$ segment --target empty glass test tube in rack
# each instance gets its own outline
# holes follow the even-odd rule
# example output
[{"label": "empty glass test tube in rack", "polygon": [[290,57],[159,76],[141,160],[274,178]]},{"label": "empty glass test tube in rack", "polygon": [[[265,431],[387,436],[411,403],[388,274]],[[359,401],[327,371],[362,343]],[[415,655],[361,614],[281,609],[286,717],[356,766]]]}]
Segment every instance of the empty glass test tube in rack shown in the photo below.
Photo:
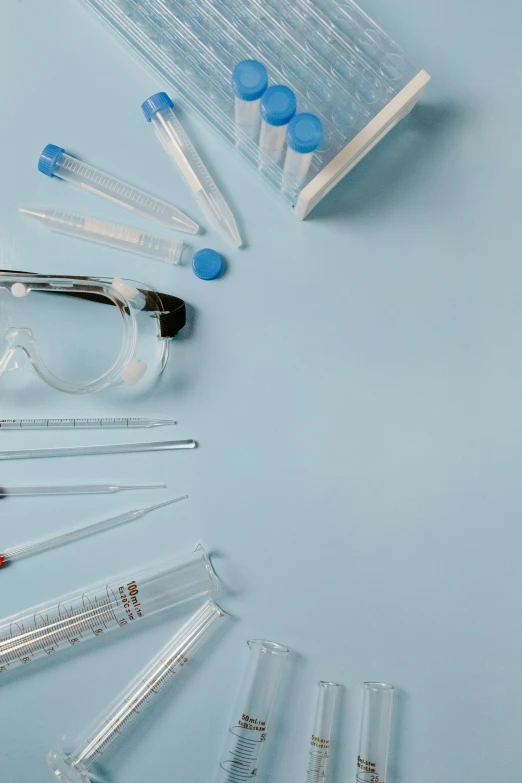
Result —
[{"label": "empty glass test tube in rack", "polygon": [[[236,96],[231,84],[234,67],[243,60],[257,60],[266,67],[270,85],[287,85],[296,95],[298,112],[312,113],[320,119],[325,135],[297,192],[283,189],[282,196],[294,209],[296,215],[301,219],[412,109],[429,79],[428,74],[414,66],[395,42],[351,0],[224,0],[200,0],[196,3],[170,0],[78,0],[112,28],[173,90],[183,107],[191,106],[257,169],[259,149],[255,136],[237,145]],[[280,193],[284,156],[278,161],[264,161],[259,174]]]}]

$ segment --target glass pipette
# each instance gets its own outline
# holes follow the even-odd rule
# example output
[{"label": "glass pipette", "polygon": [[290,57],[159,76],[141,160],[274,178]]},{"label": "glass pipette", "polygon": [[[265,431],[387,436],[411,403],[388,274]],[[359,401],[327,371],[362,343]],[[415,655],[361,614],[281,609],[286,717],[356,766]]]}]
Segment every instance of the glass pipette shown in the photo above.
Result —
[{"label": "glass pipette", "polygon": [[50,429],[54,430],[59,429],[120,429],[153,428],[178,424],[175,420],[142,418],[85,418],[81,419],[75,418],[42,418],[40,419],[0,419],[0,429],[16,430],[20,429],[37,430]]},{"label": "glass pipette", "polygon": [[365,682],[364,686],[359,745],[357,760],[356,783],[386,783],[393,698],[395,690],[391,684],[376,682]]},{"label": "glass pipette", "polygon": [[66,153],[64,149],[53,144],[49,144],[44,149],[39,159],[38,168],[40,172],[50,177],[56,176],[76,186],[107,199],[135,213],[156,221],[172,229],[192,234],[198,233],[198,225],[177,208],[141,190],[83,162]]},{"label": "glass pipette", "polygon": [[331,751],[331,740],[336,698],[341,687],[336,683],[320,681],[317,686],[317,702],[313,730],[310,742],[308,768],[307,772],[306,783],[325,783]]},{"label": "glass pipette", "polygon": [[156,451],[164,451],[195,448],[197,444],[195,440],[181,440],[179,441],[167,441],[144,443],[114,444],[105,445],[35,449],[0,451],[0,460],[28,459],[35,458],[60,457],[86,456],[93,455],[151,452]]},{"label": "glass pipette", "polygon": [[96,584],[26,610],[0,621],[0,674],[35,660],[53,657],[55,653],[93,638],[102,639],[109,631],[126,628],[157,612],[167,610],[178,604],[207,594],[219,588],[219,583],[206,552],[199,546],[195,552],[180,559],[160,562],[113,577],[109,581]]},{"label": "glass pipette", "polygon": [[147,99],[141,106],[147,121],[152,123],[155,133],[168,153],[174,160],[184,178],[194,194],[202,211],[213,227],[218,231],[235,247],[240,247],[242,243],[241,237],[234,217],[229,207],[175,114],[173,102],[165,92],[160,92]]},{"label": "glass pipette", "polygon": [[0,567],[7,565],[13,561],[64,545],[76,540],[134,521],[162,507],[187,499],[189,495],[184,495],[146,508],[133,510],[111,518],[79,528],[73,529],[65,533],[48,538],[44,538],[6,550],[0,554]]},{"label": "glass pipette", "polygon": [[73,753],[53,752],[48,755],[48,763],[55,778],[65,783],[89,783],[106,779],[94,766],[121,734],[125,734],[137,721],[142,720],[144,715],[173,680],[177,680],[185,666],[189,664],[194,654],[221,626],[228,616],[210,599],[200,608],[168,643],[138,675],[80,742]]},{"label": "glass pipette", "polygon": [[179,264],[182,256],[184,245],[182,241],[170,240],[127,226],[71,212],[67,212],[53,209],[30,208],[19,208],[18,212],[30,220],[52,231],[144,256],[169,264]]},{"label": "glass pipette", "polygon": [[166,489],[166,484],[156,484],[152,485],[73,485],[51,486],[36,486],[14,487],[0,486],[0,499],[9,497],[28,496],[73,495],[102,494],[112,494],[123,491],[150,489]]}]

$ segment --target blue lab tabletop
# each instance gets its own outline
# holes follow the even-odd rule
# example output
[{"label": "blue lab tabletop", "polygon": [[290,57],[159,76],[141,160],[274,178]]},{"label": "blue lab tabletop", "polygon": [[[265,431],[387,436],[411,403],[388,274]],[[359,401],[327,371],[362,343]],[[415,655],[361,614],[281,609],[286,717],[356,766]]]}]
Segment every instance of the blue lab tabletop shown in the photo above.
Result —
[{"label": "blue lab tabletop", "polygon": [[[0,253],[2,269],[137,280],[186,300],[188,325],[173,342],[167,368],[148,393],[67,394],[51,389],[32,372],[0,376],[1,418],[135,416],[176,419],[177,426],[162,430],[0,432],[0,450],[195,438],[197,450],[2,462],[1,486],[72,484],[167,484],[167,489],[78,497],[2,498],[0,550],[187,493],[189,498],[132,523],[1,568],[0,617],[8,617],[76,590],[204,545],[223,584],[215,599],[234,620],[194,657],[192,668],[104,760],[104,781],[214,781],[248,653],[247,639],[270,639],[290,648],[259,780],[305,782],[317,680],[343,684],[332,741],[331,782],[355,783],[363,681],[383,681],[396,686],[387,783],[434,783],[464,779],[478,783],[519,780],[522,763],[520,572],[522,469],[522,270],[518,232],[522,202],[520,72],[520,2],[508,0],[493,13],[490,3],[423,2],[364,0],[363,7],[432,78],[416,108],[301,223],[216,132],[180,101],[183,123],[237,216],[246,241],[243,249],[232,249],[213,231],[184,237],[193,252],[210,246],[225,259],[219,276],[205,265],[199,278],[188,261],[179,267],[45,231],[18,216],[19,206],[65,209],[154,231],[154,224],[36,171],[39,154],[49,142],[166,200],[207,226],[191,194],[143,117],[140,106],[148,96],[169,88],[77,1],[3,0],[0,7],[1,113]],[[0,780],[4,783],[37,783],[52,780],[45,758],[50,749],[72,749],[84,732],[200,605],[196,600],[122,634],[117,633],[0,676]],[[86,322],[69,307],[62,333],[106,346],[102,322]]]}]

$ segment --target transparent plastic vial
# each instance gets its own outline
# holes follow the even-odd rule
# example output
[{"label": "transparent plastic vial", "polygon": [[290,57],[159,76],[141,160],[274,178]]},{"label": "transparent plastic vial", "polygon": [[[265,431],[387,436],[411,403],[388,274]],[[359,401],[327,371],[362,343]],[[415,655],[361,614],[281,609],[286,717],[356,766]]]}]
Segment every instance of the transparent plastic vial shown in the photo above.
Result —
[{"label": "transparent plastic vial", "polygon": [[287,147],[282,180],[282,190],[289,195],[297,194],[307,177],[314,153],[320,145],[323,135],[323,127],[321,121],[316,115],[309,113],[301,113],[295,115],[289,124],[286,133],[286,141]]},{"label": "transparent plastic vial", "polygon": [[261,99],[260,110],[262,120],[259,145],[259,164],[260,168],[267,160],[277,163],[281,160],[285,145],[287,127],[296,112],[296,98],[294,92],[285,85],[274,85],[266,90]]},{"label": "transparent plastic vial", "polygon": [[260,104],[261,98],[268,86],[268,78],[265,66],[257,60],[243,60],[236,65],[232,74],[232,86],[235,97],[235,119],[236,137],[238,141],[244,136],[254,141],[258,139],[260,124]]}]

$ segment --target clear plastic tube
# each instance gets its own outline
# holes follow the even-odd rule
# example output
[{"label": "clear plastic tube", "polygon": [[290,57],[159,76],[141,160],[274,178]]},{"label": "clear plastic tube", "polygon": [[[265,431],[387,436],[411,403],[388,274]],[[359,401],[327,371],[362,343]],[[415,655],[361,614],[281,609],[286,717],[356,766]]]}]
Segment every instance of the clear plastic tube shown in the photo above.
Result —
[{"label": "clear plastic tube", "polygon": [[74,213],[51,209],[37,209],[19,208],[19,213],[30,220],[50,230],[77,238],[102,244],[118,249],[144,256],[169,264],[179,264],[181,259],[184,246],[183,241],[171,241],[134,228]]},{"label": "clear plastic tube", "polygon": [[250,649],[247,667],[241,683],[239,695],[228,732],[226,745],[220,762],[217,783],[243,783],[257,775],[260,756],[268,735],[269,722],[277,694],[283,669],[289,650],[280,644],[262,640],[251,640],[247,642]]},{"label": "clear plastic tube", "polygon": [[6,419],[0,420],[0,429],[13,430],[51,430],[74,429],[122,429],[151,428],[175,425],[176,420],[170,420],[139,418],[114,418],[56,419]]},{"label": "clear plastic tube", "polygon": [[54,654],[93,638],[100,640],[111,631],[130,627],[151,615],[218,589],[219,583],[206,552],[200,546],[194,553],[181,559],[153,564],[143,568],[130,571],[125,574],[31,608],[0,621],[0,674],[38,659],[53,658]]},{"label": "clear plastic tube", "polygon": [[307,771],[306,783],[319,783],[326,780],[327,772],[331,751],[331,740],[336,700],[340,687],[337,683],[320,681],[317,686],[317,702],[313,730],[310,742],[308,770]]},{"label": "clear plastic tube", "polygon": [[392,685],[386,683],[372,682],[366,682],[364,685],[360,735],[356,779],[357,783],[386,783],[393,697],[395,689]]},{"label": "clear plastic tube", "polygon": [[127,734],[157,700],[167,686],[178,677],[197,651],[221,626],[228,616],[211,600],[203,605],[121,694],[112,706],[78,744],[73,753],[53,752],[48,755],[48,764],[56,778],[67,783],[89,783],[106,779],[102,771],[97,768],[101,758],[121,734]]},{"label": "clear plastic tube", "polygon": [[185,449],[195,448],[197,444],[194,440],[182,440],[178,441],[168,441],[128,444],[112,444],[96,446],[61,447],[53,448],[0,451],[0,460],[10,460],[55,457],[65,457],[129,453],[136,453]]},{"label": "clear plastic tube", "polygon": [[154,485],[68,485],[46,486],[20,486],[16,487],[0,486],[0,499],[11,497],[49,496],[62,495],[79,495],[102,494],[112,494],[124,491],[150,489],[166,489],[166,484],[156,484]]},{"label": "clear plastic tube", "polygon": [[235,247],[240,247],[242,243],[241,237],[234,217],[229,207],[175,114],[173,102],[166,93],[159,93],[146,100],[142,107],[146,119],[151,122],[156,135],[177,166],[196,198],[201,209],[212,226],[228,241]]},{"label": "clear plastic tube", "polygon": [[198,225],[177,208],[137,188],[75,158],[56,145],[48,144],[41,154],[38,167],[41,172],[51,177],[56,176],[74,185],[111,201],[135,213],[156,221],[172,229],[192,234],[198,233]]}]

